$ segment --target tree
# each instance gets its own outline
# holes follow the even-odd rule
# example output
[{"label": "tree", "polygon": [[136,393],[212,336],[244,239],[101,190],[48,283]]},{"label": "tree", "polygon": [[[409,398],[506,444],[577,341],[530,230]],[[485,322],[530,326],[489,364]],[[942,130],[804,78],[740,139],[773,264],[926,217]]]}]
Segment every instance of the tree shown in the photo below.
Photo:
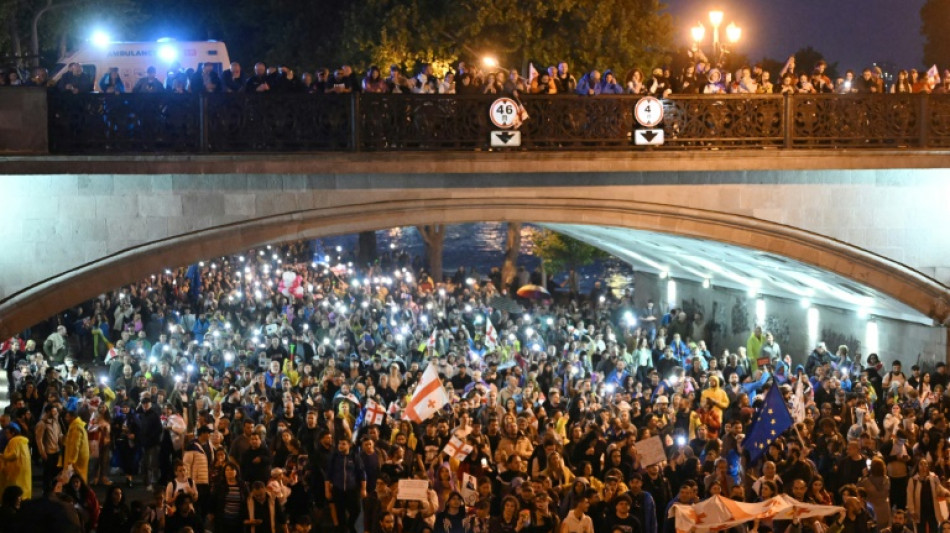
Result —
[{"label": "tree", "polygon": [[371,265],[377,258],[377,237],[375,231],[365,231],[359,233],[358,240],[357,255],[358,263],[362,266]]},{"label": "tree", "polygon": [[[436,0],[368,0],[352,3],[345,17],[344,44],[348,57],[364,68],[369,63],[380,65],[395,63],[412,69],[420,62],[452,63],[458,59],[472,61],[489,54],[497,56],[502,66],[524,71],[529,61],[542,65],[564,60],[575,66],[575,70],[589,68],[651,68],[669,61],[672,47],[672,20],[658,0],[602,0],[598,2],[575,0],[462,0],[455,2]],[[381,21],[378,25],[367,21]]]},{"label": "tree", "polygon": [[950,56],[950,0],[927,0],[920,10],[922,24],[920,32],[925,38],[923,53],[924,65],[945,64]]},{"label": "tree", "polygon": [[[20,68],[26,66],[26,59],[31,66],[53,62],[65,53],[70,44],[74,48],[87,39],[92,28],[106,28],[115,36],[127,40],[132,28],[137,27],[142,19],[141,3],[131,0],[114,0],[106,4],[89,0],[7,0],[0,3],[0,21],[7,33],[0,41],[0,55],[13,57]],[[29,43],[29,49],[25,51],[23,43]]]},{"label": "tree", "polygon": [[440,283],[443,279],[443,253],[445,230],[445,225],[439,224],[427,225],[417,226],[417,229],[421,236],[425,244],[425,250],[426,264],[430,275],[435,283]]},{"label": "tree", "polygon": [[824,74],[829,77],[833,83],[839,77],[838,66],[838,62],[832,62],[827,60],[823,54],[812,47],[808,46],[800,49],[794,53],[796,66],[796,70],[800,73],[804,72],[810,74],[819,61],[824,60],[828,64]]},{"label": "tree", "polygon": [[594,246],[568,236],[549,230],[543,230],[535,238],[533,244],[533,253],[541,258],[544,271],[557,272],[579,268],[590,264],[597,260],[609,257],[608,253]]},{"label": "tree", "polygon": [[521,241],[521,230],[522,224],[519,222],[509,222],[507,225],[507,230],[505,252],[505,258],[502,269],[502,287],[506,287],[510,286],[517,272],[517,260],[520,255]]}]

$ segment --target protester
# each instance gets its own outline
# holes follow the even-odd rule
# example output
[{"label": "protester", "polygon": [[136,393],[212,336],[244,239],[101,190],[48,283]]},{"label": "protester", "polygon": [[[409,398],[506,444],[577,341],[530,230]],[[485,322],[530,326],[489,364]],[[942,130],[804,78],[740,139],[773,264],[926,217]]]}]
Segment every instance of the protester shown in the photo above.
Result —
[{"label": "protester", "polygon": [[[60,335],[48,354],[35,353],[14,386],[4,425],[7,450],[30,438],[42,462],[44,485],[65,469],[81,482],[108,481],[109,467],[87,474],[90,442],[89,428],[107,426],[114,438],[116,465],[131,486],[159,485],[156,503],[126,506],[123,489],[109,488],[98,525],[102,531],[127,531],[141,519],[152,529],[207,526],[219,532],[293,524],[304,531],[306,515],[318,526],[377,527],[386,531],[634,531],[645,533],[675,530],[667,513],[673,504],[695,505],[716,494],[755,503],[783,495],[813,504],[847,505],[844,525],[857,528],[864,510],[848,498],[862,498],[882,529],[911,523],[934,530],[944,518],[937,499],[950,472],[946,395],[933,393],[946,382],[946,368],[919,363],[914,376],[906,377],[898,360],[883,377],[878,354],[859,358],[853,346],[830,353],[822,341],[811,354],[784,354],[790,334],[760,328],[740,347],[725,346],[690,302],[671,302],[669,316],[628,292],[583,294],[579,285],[543,300],[517,299],[515,307],[499,305],[512,288],[474,271],[433,281],[409,255],[395,250],[362,267],[344,253],[315,252],[300,242],[257,249],[165,272],[93,299],[6,345],[7,356],[19,359],[30,341]],[[82,333],[73,327],[99,315],[103,351],[77,342]],[[781,408],[795,414],[771,436],[759,422]],[[27,417],[26,393],[42,416],[22,437],[17,429]],[[400,493],[402,480],[420,480],[425,488],[411,500]],[[63,351],[72,365],[61,370],[47,358]],[[28,490],[32,480],[26,477],[10,485]],[[662,457],[648,462],[648,449]]]}]

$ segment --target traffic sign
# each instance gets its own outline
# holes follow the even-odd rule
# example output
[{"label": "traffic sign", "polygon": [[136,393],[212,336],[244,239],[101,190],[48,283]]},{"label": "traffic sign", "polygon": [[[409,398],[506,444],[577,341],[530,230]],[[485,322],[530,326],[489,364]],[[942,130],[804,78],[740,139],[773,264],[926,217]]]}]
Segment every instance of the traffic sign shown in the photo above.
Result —
[{"label": "traffic sign", "polygon": [[664,131],[661,129],[639,129],[634,131],[634,135],[635,145],[644,146],[658,146],[664,144]]},{"label": "traffic sign", "polygon": [[504,97],[496,100],[491,104],[489,113],[492,124],[499,128],[508,129],[515,127],[518,122],[519,104],[510,98]]},{"label": "traffic sign", "polygon": [[656,98],[648,96],[640,99],[635,106],[635,118],[640,125],[647,128],[651,128],[659,124],[663,118],[663,110],[662,103]]},{"label": "traffic sign", "polygon": [[490,147],[521,147],[521,131],[504,131],[492,131],[490,138]]}]

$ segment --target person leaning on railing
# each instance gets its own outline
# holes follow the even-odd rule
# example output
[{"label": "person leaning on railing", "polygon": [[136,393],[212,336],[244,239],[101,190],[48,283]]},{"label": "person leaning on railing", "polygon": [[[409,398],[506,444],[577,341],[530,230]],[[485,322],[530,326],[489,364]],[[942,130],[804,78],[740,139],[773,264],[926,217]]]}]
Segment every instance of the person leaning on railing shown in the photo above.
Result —
[{"label": "person leaning on railing", "polygon": [[542,72],[531,81],[531,85],[529,90],[530,94],[557,94],[557,86],[548,72]]},{"label": "person leaning on railing", "polygon": [[64,74],[57,85],[57,88],[62,92],[70,92],[74,94],[87,93],[92,92],[94,84],[92,79],[88,74],[83,71],[82,65],[74,62],[69,65],[69,71]]},{"label": "person leaning on railing", "polygon": [[379,67],[374,65],[370,67],[370,68],[362,82],[363,90],[366,93],[384,93],[389,92],[386,80],[382,78]]}]

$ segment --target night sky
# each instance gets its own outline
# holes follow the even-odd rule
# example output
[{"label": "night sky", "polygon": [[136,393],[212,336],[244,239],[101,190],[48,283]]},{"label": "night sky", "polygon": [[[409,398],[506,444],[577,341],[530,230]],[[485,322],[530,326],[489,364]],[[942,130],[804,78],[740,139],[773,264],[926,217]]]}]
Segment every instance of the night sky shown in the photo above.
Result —
[{"label": "night sky", "polygon": [[765,56],[783,60],[799,48],[810,45],[822,53],[829,62],[838,61],[840,70],[851,68],[857,70],[876,62],[893,62],[900,68],[921,68],[923,59],[923,38],[920,34],[920,9],[926,0],[714,0],[665,0],[674,19],[677,46],[685,44],[690,40],[689,29],[701,20],[707,29],[704,51],[709,52],[713,29],[708,22],[708,11],[717,8],[725,12],[720,35],[725,40],[724,27],[732,20],[743,29],[737,51],[756,61]]}]

